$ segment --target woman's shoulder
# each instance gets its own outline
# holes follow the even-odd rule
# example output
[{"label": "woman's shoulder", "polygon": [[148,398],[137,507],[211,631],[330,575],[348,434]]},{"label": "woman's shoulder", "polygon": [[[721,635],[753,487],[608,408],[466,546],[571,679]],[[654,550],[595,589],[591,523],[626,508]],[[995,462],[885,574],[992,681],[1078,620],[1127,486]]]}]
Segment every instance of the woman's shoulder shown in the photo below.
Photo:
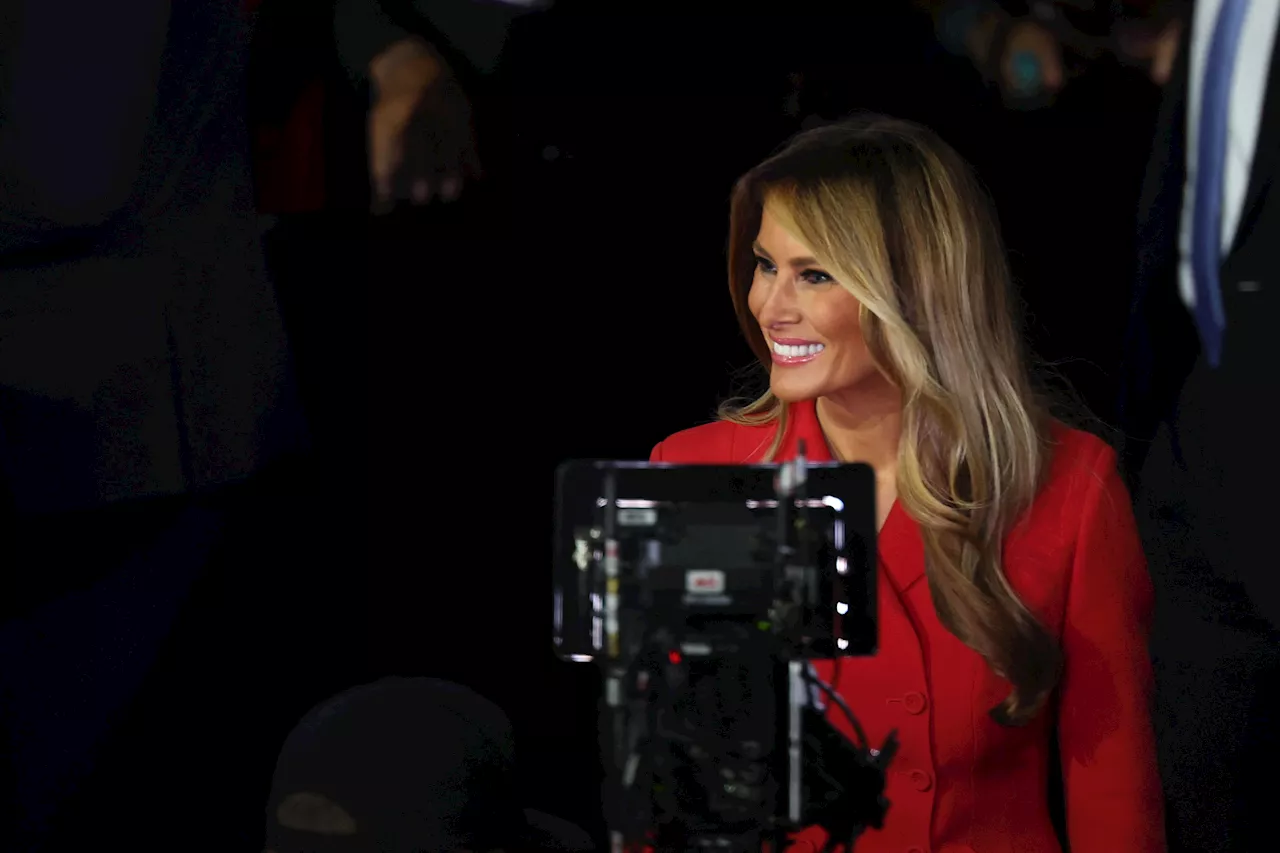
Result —
[{"label": "woman's shoulder", "polygon": [[1050,431],[1051,445],[1047,472],[1030,512],[1031,526],[1043,533],[1052,527],[1068,539],[1078,535],[1082,524],[1087,526],[1087,517],[1095,515],[1107,506],[1117,509],[1129,503],[1128,493],[1121,478],[1117,453],[1105,440],[1090,432],[1054,423]]},{"label": "woman's shoulder", "polygon": [[1083,478],[1094,479],[1100,475],[1118,474],[1118,453],[1108,442],[1095,434],[1054,421],[1049,430],[1052,444],[1050,465],[1046,485],[1063,484],[1078,482]]},{"label": "woman's shoulder", "polygon": [[768,447],[775,425],[750,426],[718,420],[675,432],[657,444],[650,455],[650,461],[683,464],[747,464],[757,457]]}]

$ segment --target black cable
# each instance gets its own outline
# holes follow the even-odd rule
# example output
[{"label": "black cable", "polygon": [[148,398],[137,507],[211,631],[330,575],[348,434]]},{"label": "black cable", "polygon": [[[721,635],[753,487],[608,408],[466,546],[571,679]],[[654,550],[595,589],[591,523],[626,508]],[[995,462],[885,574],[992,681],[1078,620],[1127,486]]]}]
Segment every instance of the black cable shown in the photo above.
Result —
[{"label": "black cable", "polygon": [[807,682],[816,686],[833,702],[842,710],[854,731],[863,749],[870,750],[870,742],[860,724],[843,698],[836,693],[832,687],[813,674],[807,667],[803,678]]},{"label": "black cable", "polygon": [[[843,711],[863,749],[867,751],[871,750],[870,741],[848,705],[832,686],[828,685],[806,668],[803,678],[807,683],[815,685]],[[852,850],[855,841],[865,831],[865,827],[854,827],[849,838],[837,840],[834,835],[829,835],[821,853],[834,853],[838,843],[845,843],[847,850]],[[835,671],[833,675],[833,682],[838,680],[841,657],[834,660]]]}]

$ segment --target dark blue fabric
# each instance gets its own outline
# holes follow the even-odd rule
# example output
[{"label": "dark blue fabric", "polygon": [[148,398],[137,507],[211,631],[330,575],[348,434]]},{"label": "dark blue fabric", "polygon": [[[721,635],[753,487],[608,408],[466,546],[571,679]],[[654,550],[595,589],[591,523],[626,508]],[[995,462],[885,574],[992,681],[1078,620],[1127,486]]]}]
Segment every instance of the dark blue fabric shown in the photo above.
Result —
[{"label": "dark blue fabric", "polygon": [[101,225],[128,200],[140,170],[145,136],[150,125],[169,20],[170,0],[129,0],[123,3],[102,3],[91,0],[3,0],[8,7],[5,24],[15,27],[3,54],[4,82],[0,105],[0,186],[4,200],[0,207],[0,253],[35,247],[71,231]]},{"label": "dark blue fabric", "polygon": [[[216,513],[192,507],[179,515],[174,524],[158,531],[156,540],[142,544],[109,576],[0,626],[0,730],[6,733],[20,821],[16,839],[5,842],[14,853],[36,850],[59,806],[93,770],[95,753],[133,699],[151,669],[215,543],[222,521]],[[72,554],[93,559],[93,542],[66,549],[50,542],[50,563]],[[21,564],[14,568],[26,571],[60,571],[64,567]],[[85,532],[68,525],[68,535]]]}]

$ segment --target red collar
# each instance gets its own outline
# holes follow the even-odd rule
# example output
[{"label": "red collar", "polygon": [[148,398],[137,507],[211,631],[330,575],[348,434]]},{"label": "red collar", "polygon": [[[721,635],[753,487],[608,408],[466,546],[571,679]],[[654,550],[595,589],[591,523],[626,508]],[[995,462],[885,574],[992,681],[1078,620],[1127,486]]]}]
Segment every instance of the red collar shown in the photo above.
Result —
[{"label": "red collar", "polygon": [[[892,583],[900,594],[924,577],[925,558],[923,542],[918,524],[907,514],[900,501],[895,501],[877,539],[879,559]],[[830,462],[834,460],[817,416],[814,400],[790,404],[786,433],[774,461],[778,462],[789,461],[795,457],[801,438],[805,441],[806,457],[813,462]]]}]

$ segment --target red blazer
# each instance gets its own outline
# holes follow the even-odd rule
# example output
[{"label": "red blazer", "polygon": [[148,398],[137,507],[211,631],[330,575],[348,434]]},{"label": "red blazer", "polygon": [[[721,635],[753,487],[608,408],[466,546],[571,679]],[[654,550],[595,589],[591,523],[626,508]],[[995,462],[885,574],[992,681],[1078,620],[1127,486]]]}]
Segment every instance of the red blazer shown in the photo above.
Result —
[{"label": "red blazer", "polygon": [[[1118,474],[1116,455],[1101,439],[1059,426],[1051,469],[1041,493],[1005,546],[1004,571],[1024,602],[1058,637],[1065,652],[1064,676],[1048,710],[1020,729],[998,726],[986,713],[1006,697],[1010,684],[993,674],[984,660],[940,625],[926,580],[923,546],[918,525],[895,503],[878,537],[880,647],[876,656],[843,660],[838,688],[876,747],[895,728],[902,744],[890,770],[886,793],[891,805],[882,830],[868,830],[853,848],[863,853],[1061,853],[1049,816],[1047,792],[1051,739],[1056,736],[1061,755],[1070,848],[1077,853],[1163,853],[1165,847],[1162,798],[1149,713],[1152,672],[1146,644],[1154,596],[1126,490]],[[761,462],[776,429],[716,422],[676,433],[653,448],[651,462],[738,464]],[[777,461],[791,460],[801,437],[812,461],[831,461],[812,403],[795,405]],[[793,851],[820,850],[826,839],[820,828],[798,834]],[[830,721],[852,738],[847,721],[835,710]],[[818,673],[830,683],[832,663],[817,662]]]}]

